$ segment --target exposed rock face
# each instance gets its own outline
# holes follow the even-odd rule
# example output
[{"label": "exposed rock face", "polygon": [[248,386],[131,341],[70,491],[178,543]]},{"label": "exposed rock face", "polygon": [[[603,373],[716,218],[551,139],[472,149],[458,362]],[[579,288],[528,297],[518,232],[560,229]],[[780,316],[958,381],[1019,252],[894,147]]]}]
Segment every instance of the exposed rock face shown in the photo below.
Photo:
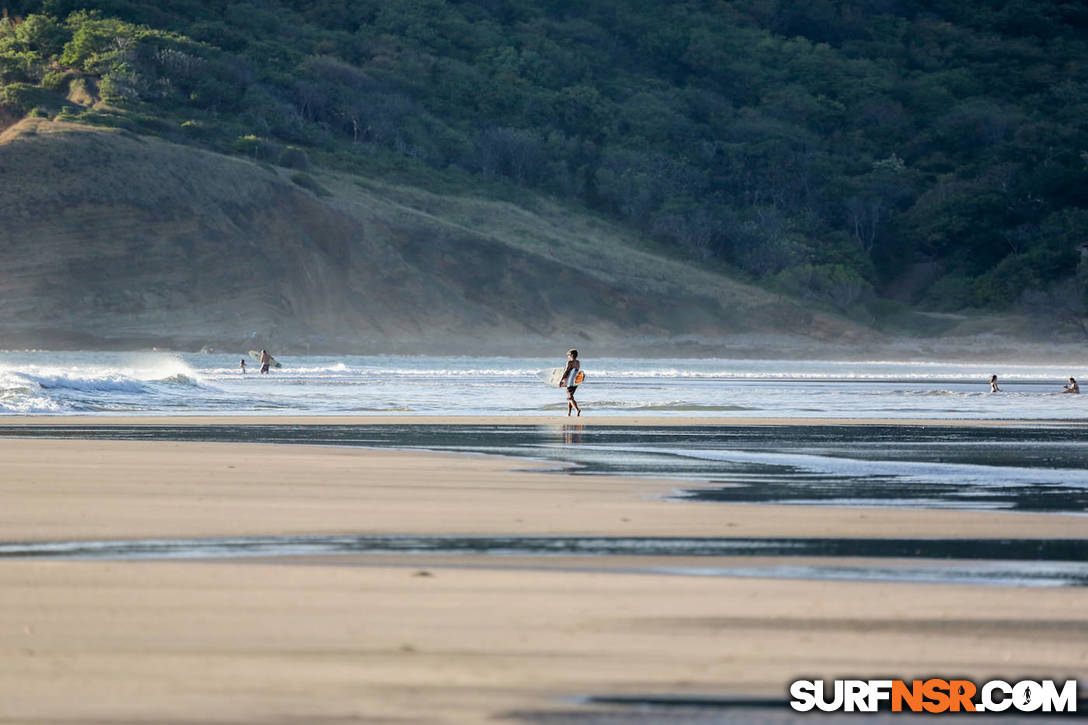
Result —
[{"label": "exposed rock face", "polygon": [[622,246],[617,231],[565,219],[562,209],[531,213],[505,204],[439,196],[328,175],[319,180],[334,193],[322,198],[292,183],[289,172],[128,133],[26,118],[0,135],[0,299],[0,348],[22,347],[243,346],[250,339],[283,349],[375,352],[383,350],[514,352],[535,342],[717,334],[759,330],[801,333],[817,328],[829,339],[858,332],[835,318],[812,315],[765,292],[694,267]]}]

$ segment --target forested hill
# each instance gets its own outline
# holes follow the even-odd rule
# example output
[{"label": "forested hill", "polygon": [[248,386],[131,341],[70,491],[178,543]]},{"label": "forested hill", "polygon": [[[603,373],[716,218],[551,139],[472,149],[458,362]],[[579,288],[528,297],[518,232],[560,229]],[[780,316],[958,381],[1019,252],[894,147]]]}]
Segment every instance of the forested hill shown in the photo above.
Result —
[{"label": "forested hill", "polygon": [[0,0],[0,125],[27,115],[113,126],[304,171],[315,167],[366,174],[447,191],[466,189],[515,198],[521,187],[610,216],[677,254],[713,269],[733,269],[766,286],[861,317],[893,313],[905,302],[928,310],[1015,309],[1043,304],[1083,318],[1087,272],[1079,260],[1088,230],[1088,6],[1077,0],[592,0],[254,0],[247,2],[180,0]]}]

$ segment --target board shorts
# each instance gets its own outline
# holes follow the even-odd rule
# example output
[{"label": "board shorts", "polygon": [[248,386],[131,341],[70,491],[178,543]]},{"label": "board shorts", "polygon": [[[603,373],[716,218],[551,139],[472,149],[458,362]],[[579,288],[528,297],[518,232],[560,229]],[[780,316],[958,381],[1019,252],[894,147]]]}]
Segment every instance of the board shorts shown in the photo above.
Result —
[{"label": "board shorts", "polygon": [[568,393],[568,395],[573,396],[578,386],[574,385],[576,386],[568,386],[566,389]]},{"label": "board shorts", "polygon": [[261,367],[260,372],[263,373],[268,373],[270,364],[268,363],[264,363]]}]

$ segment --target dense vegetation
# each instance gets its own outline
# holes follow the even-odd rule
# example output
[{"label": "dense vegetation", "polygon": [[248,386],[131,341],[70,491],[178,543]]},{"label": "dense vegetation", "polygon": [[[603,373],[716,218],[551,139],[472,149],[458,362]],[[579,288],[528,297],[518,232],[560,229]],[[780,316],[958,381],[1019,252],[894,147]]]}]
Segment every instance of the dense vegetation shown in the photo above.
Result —
[{"label": "dense vegetation", "polygon": [[305,184],[310,164],[401,175],[418,183],[490,184],[491,189],[528,187],[621,219],[679,253],[739,270],[776,287],[846,311],[893,309],[902,300],[941,310],[1043,305],[1083,318],[1087,274],[1078,245],[1088,241],[1088,8],[1077,0],[605,0],[223,0],[0,0],[0,103],[9,112],[122,126],[294,168]]}]

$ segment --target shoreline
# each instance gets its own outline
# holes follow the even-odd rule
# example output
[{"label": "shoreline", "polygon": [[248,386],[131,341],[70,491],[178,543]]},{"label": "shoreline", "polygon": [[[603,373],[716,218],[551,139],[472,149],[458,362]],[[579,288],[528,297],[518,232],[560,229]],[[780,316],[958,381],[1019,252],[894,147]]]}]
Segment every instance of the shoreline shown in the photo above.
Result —
[{"label": "shoreline", "polygon": [[162,414],[158,415],[15,416],[7,415],[0,416],[0,427],[62,426],[227,426],[294,425],[299,426],[394,425],[454,425],[569,426],[686,427],[867,426],[904,427],[1088,427],[1088,418],[1066,419],[864,418],[860,417],[838,418],[824,416],[808,418],[794,417],[713,417],[681,416],[672,417],[632,416],[573,417],[555,416],[478,416],[336,415],[324,416],[290,415],[226,415],[222,416],[202,415],[191,416]]}]

